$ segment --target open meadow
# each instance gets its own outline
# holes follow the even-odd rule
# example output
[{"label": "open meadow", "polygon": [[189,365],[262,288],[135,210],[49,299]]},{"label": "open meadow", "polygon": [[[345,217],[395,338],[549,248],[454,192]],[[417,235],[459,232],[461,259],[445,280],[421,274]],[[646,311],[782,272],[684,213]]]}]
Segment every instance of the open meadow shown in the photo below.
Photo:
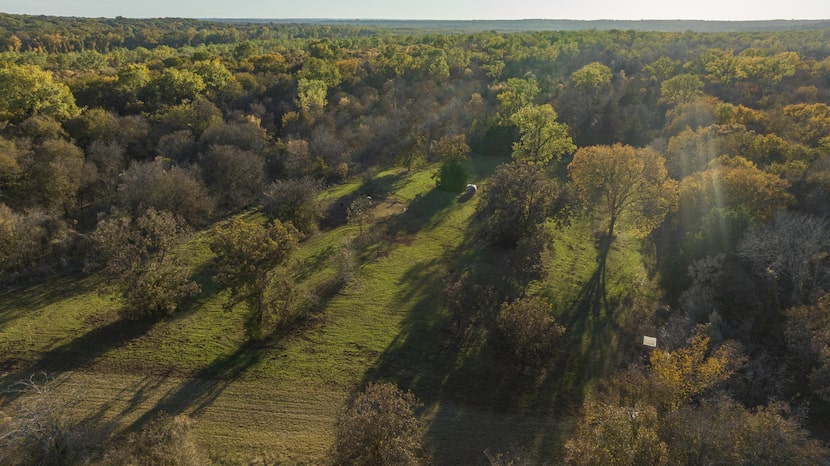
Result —
[{"label": "open meadow", "polygon": [[[453,269],[478,261],[498,275],[501,257],[478,242],[471,232],[470,222],[478,197],[461,202],[455,194],[435,190],[430,169],[410,172],[395,170],[377,173],[371,182],[375,201],[370,221],[363,227],[343,224],[322,230],[301,244],[292,271],[307,294],[327,281],[337,268],[335,252],[348,240],[356,244],[358,270],[343,288],[327,296],[314,296],[306,315],[291,327],[257,342],[246,341],[241,310],[223,311],[224,295],[210,280],[211,254],[205,243],[212,230],[200,231],[186,246],[203,290],[194,303],[175,315],[155,323],[124,321],[119,316],[120,298],[99,276],[64,276],[0,295],[0,346],[3,356],[2,384],[6,388],[36,372],[57,379],[57,393],[74,400],[73,415],[125,432],[138,427],[155,413],[186,414],[195,419],[194,435],[214,460],[232,462],[260,459],[265,462],[318,464],[325,461],[333,442],[337,417],[351,395],[369,380],[391,381],[413,392],[423,403],[421,415],[427,422],[427,446],[437,464],[487,464],[485,452],[521,451],[530,457],[551,460],[560,454],[587,384],[613,366],[623,341],[608,302],[618,302],[631,285],[648,279],[635,241],[621,241],[609,253],[607,269],[600,270],[590,226],[577,222],[554,229],[554,248],[547,262],[550,277],[538,285],[556,304],[557,314],[579,332],[569,336],[568,350],[540,374],[523,374],[504,361],[482,333],[456,334],[441,303],[444,282]],[[486,190],[486,177],[499,160],[476,157],[472,163],[477,182]],[[322,194],[333,206],[362,186],[355,182]],[[262,218],[253,211],[247,217]]]}]

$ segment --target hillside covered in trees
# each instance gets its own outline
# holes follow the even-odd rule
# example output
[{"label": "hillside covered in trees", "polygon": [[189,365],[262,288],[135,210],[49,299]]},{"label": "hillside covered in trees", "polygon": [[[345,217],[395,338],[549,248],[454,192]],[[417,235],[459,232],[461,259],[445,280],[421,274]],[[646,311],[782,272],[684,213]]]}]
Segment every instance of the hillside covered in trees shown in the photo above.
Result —
[{"label": "hillside covered in trees", "polygon": [[830,32],[824,23],[736,25],[731,32],[612,29],[542,30],[526,22],[515,32],[429,24],[232,22],[183,19],[86,19],[0,15],[0,464],[825,464],[830,459]]}]

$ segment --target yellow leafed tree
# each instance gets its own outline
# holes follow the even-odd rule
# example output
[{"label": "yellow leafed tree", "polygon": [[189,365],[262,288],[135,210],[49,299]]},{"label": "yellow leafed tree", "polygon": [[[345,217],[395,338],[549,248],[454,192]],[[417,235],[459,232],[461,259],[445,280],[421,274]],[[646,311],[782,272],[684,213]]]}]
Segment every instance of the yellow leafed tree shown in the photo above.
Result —
[{"label": "yellow leafed tree", "polygon": [[652,353],[651,360],[653,376],[668,408],[673,411],[677,409],[695,397],[725,381],[733,374],[740,361],[737,348],[733,345],[728,343],[720,346],[709,354],[709,346],[710,338],[704,334],[698,333],[690,339],[689,346],[670,352],[656,350]]},{"label": "yellow leafed tree", "polygon": [[588,208],[600,212],[608,217],[608,236],[613,237],[617,225],[622,222],[630,229],[644,236],[649,233],[662,222],[668,212],[675,205],[677,197],[677,183],[668,177],[663,157],[652,149],[639,149],[618,143],[611,146],[594,146],[582,148],[578,150],[568,168],[572,189]]}]

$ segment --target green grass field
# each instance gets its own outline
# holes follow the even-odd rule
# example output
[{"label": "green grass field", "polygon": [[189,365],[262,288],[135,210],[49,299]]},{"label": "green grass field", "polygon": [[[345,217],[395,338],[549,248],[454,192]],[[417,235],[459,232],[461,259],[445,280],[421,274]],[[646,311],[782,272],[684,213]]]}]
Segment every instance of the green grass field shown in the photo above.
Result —
[{"label": "green grass field", "polygon": [[[472,260],[497,272],[500,255],[483,249],[473,236],[470,222],[478,197],[462,202],[455,195],[435,190],[430,168],[409,173],[395,169],[375,174],[371,183],[357,181],[335,187],[321,196],[335,208],[359,189],[372,189],[376,205],[363,233],[354,225],[331,225],[302,243],[293,269],[301,290],[306,290],[310,304],[308,314],[289,329],[257,343],[245,343],[244,308],[223,312],[224,293],[210,280],[209,231],[201,232],[186,246],[203,290],[193,305],[155,324],[128,323],[119,318],[120,298],[100,277],[61,277],[0,295],[0,383],[5,388],[39,370],[64,380],[60,389],[78,395],[77,416],[126,430],[136,428],[159,411],[190,414],[196,421],[195,436],[218,462],[241,463],[257,459],[267,463],[322,464],[334,439],[335,421],[345,402],[369,380],[391,381],[414,392],[424,403],[421,415],[427,422],[427,446],[436,464],[488,464],[483,451],[520,451],[539,461],[555,461],[573,425],[573,417],[593,380],[613,369],[632,346],[620,324],[631,289],[643,289],[648,279],[637,240],[620,236],[603,255],[595,245],[592,223],[577,218],[565,227],[555,227],[546,280],[531,289],[552,301],[558,319],[568,327],[567,348],[541,373],[520,373],[504,361],[483,331],[459,340],[440,304],[445,278]],[[355,245],[358,268],[353,281],[335,293],[315,293],[334,276],[340,248],[350,240]],[[500,160],[477,157],[471,164],[474,181],[486,190],[486,178]]]}]

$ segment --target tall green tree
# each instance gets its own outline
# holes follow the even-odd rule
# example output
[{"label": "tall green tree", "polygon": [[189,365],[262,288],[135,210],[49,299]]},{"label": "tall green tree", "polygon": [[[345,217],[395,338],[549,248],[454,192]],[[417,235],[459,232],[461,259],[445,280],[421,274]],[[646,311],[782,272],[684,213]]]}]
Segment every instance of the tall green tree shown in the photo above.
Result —
[{"label": "tall green tree", "polygon": [[430,152],[443,161],[441,166],[438,171],[434,176],[438,188],[445,191],[454,192],[459,192],[463,191],[467,183],[468,175],[466,164],[471,150],[469,146],[466,142],[463,133],[451,136],[445,136],[436,141],[433,141],[430,146]]},{"label": "tall green tree", "polygon": [[317,79],[299,78],[297,86],[297,105],[300,109],[303,116],[306,120],[312,122],[321,115],[326,104],[328,86],[325,81]]},{"label": "tall green tree", "polygon": [[535,78],[531,77],[527,79],[517,78],[510,78],[502,86],[501,91],[497,94],[497,98],[500,104],[499,112],[501,124],[507,125],[511,124],[510,117],[522,108],[533,103],[540,91],[539,86]]},{"label": "tall green tree", "polygon": [[149,94],[149,101],[153,103],[156,108],[162,108],[179,104],[186,101],[192,101],[204,91],[206,87],[205,83],[202,77],[190,70],[173,68],[166,68],[159,76],[151,80],[147,87]]},{"label": "tall green tree", "polygon": [[193,68],[193,72],[200,77],[204,83],[206,89],[214,94],[220,91],[233,80],[233,76],[227,68],[217,59],[211,60],[205,60],[194,63]]},{"label": "tall green tree", "polygon": [[145,89],[151,81],[151,76],[150,71],[146,65],[142,64],[131,64],[117,71],[117,79],[113,84],[113,88],[117,97],[112,103],[114,107],[130,110],[138,110],[144,105],[143,98],[145,93]]},{"label": "tall green tree", "polygon": [[557,115],[552,106],[548,104],[542,105],[528,105],[520,109],[510,117],[510,121],[518,127],[521,135],[519,141],[514,142],[512,156],[515,161],[519,161],[544,165],[548,164],[553,159],[559,160],[565,154],[575,151],[576,147],[568,133],[568,125],[556,121]]},{"label": "tall green tree", "polygon": [[674,106],[690,102],[695,98],[703,94],[703,83],[698,76],[691,74],[680,74],[666,80],[661,83],[660,101],[669,105]]},{"label": "tall green tree", "polygon": [[[250,337],[258,337],[264,333],[265,317],[275,313],[277,318],[282,317],[277,311],[286,311],[286,298],[292,290],[284,288],[289,285],[279,276],[280,272],[277,268],[287,263],[297,245],[299,233],[290,222],[285,224],[276,219],[267,226],[235,218],[217,227],[209,247],[216,255],[217,272],[216,277],[217,281],[228,288],[230,296],[224,307],[228,312],[241,303],[246,304],[249,310],[248,329]],[[277,309],[278,301],[283,301],[283,309]]]},{"label": "tall green tree", "polygon": [[612,72],[609,67],[598,62],[592,62],[575,71],[571,76],[572,85],[596,91],[611,84]]},{"label": "tall green tree", "polygon": [[79,110],[76,105],[74,97],[66,85],[55,81],[51,72],[45,71],[36,65],[18,65],[7,63],[0,66],[0,121],[9,121],[13,123],[18,123],[33,115],[41,114],[52,117],[59,121],[66,120],[78,114]]},{"label": "tall green tree", "polygon": [[333,88],[338,86],[341,81],[341,75],[338,68],[333,62],[314,57],[310,57],[304,61],[302,68],[297,74],[298,78],[308,80],[316,80],[323,81],[328,88]]}]

